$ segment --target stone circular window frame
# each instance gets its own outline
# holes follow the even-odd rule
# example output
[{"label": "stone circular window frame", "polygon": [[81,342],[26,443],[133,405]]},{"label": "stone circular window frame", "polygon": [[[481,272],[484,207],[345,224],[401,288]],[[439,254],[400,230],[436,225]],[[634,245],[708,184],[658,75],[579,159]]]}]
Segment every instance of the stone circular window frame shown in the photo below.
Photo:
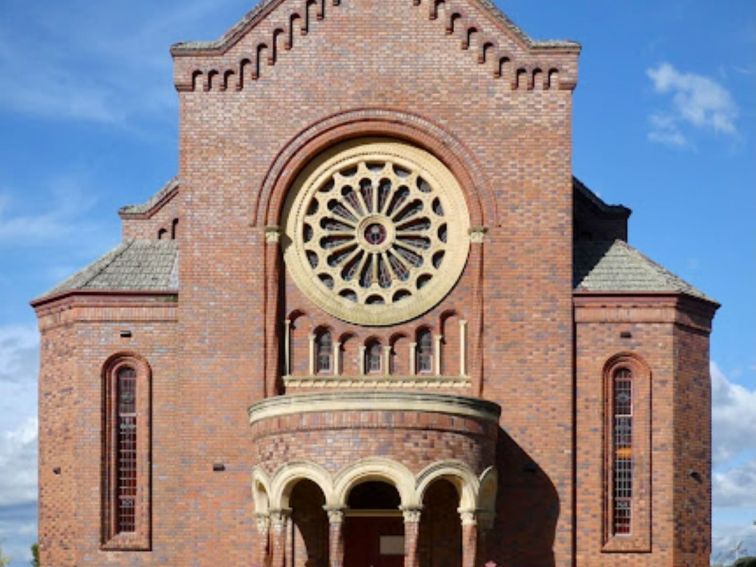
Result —
[{"label": "stone circular window frame", "polygon": [[[468,257],[470,242],[469,235],[470,219],[466,201],[459,182],[443,163],[427,151],[404,141],[380,138],[359,138],[337,144],[318,155],[300,172],[289,190],[284,208],[284,259],[289,273],[299,289],[316,305],[333,316],[351,323],[370,326],[386,326],[410,320],[428,311],[440,302],[456,284],[464,269]],[[333,236],[330,231],[320,226],[313,226],[311,208],[314,199],[318,200],[318,219],[324,219],[320,211],[328,199],[319,194],[322,187],[334,179],[334,175],[363,163],[390,163],[422,177],[431,189],[424,198],[416,190],[411,198],[425,199],[422,204],[427,207],[422,213],[430,220],[430,228],[417,234],[429,237],[428,247],[419,253],[423,259],[422,268],[412,267],[408,283],[398,278],[393,270],[389,273],[392,277],[388,285],[371,284],[371,289],[365,289],[355,280],[335,279],[330,289],[319,277],[319,272],[334,275],[335,268],[322,266],[329,253],[319,243],[323,237]],[[385,240],[372,251],[381,254],[395,239],[397,226],[403,226],[402,222],[395,223],[390,217],[365,210],[363,215],[355,220],[354,243],[368,251],[370,243],[361,241],[361,236],[368,225],[379,223],[385,228]],[[435,198],[441,203],[444,218],[436,218],[430,209]],[[446,242],[434,236],[441,224],[446,224]],[[438,268],[433,266],[433,256],[443,251],[443,260]],[[349,289],[357,296],[354,301],[337,294]],[[394,294],[404,289],[411,294],[394,302]],[[367,304],[368,297],[380,296],[385,303]],[[429,275],[424,286],[418,289],[417,278]],[[310,225],[312,233],[305,243],[305,224]],[[318,268],[313,268],[311,264],[313,253],[317,258]],[[393,185],[388,200],[398,190]],[[343,201],[343,196],[337,193],[334,197]]]}]

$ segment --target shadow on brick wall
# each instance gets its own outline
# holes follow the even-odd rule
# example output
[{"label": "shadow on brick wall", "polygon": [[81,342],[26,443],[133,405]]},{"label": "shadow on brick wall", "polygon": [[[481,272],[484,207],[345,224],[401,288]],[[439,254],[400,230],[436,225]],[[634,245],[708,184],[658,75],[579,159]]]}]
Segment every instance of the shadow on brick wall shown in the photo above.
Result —
[{"label": "shadow on brick wall", "polygon": [[497,513],[494,528],[489,536],[481,565],[491,560],[499,567],[511,567],[523,565],[536,565],[540,567],[551,567],[555,565],[554,552],[555,531],[560,510],[560,503],[556,488],[544,471],[534,461],[504,430],[500,428],[497,446],[497,467],[499,474],[499,483],[497,497]]}]

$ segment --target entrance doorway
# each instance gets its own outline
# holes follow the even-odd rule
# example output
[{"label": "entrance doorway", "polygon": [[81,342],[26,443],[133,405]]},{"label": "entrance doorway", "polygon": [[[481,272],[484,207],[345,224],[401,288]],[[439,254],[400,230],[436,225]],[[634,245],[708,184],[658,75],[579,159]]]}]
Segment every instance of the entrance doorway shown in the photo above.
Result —
[{"label": "entrance doorway", "polygon": [[344,567],[402,567],[404,563],[404,528],[402,515],[399,509],[401,499],[396,489],[388,483],[376,481],[368,481],[355,486],[351,491],[348,498],[348,508],[345,515],[344,532],[345,551],[344,560]]}]

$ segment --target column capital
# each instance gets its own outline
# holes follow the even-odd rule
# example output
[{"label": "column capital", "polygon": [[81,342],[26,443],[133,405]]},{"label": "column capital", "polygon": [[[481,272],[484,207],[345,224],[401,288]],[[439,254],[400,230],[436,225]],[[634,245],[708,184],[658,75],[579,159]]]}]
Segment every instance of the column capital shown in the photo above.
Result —
[{"label": "column capital", "polygon": [[478,244],[483,244],[485,235],[488,231],[488,228],[484,226],[471,226],[468,231],[471,243]]},{"label": "column capital", "polygon": [[283,528],[290,517],[292,510],[289,508],[283,508],[281,509],[270,510],[269,514],[271,523],[274,528]]},{"label": "column capital", "polygon": [[341,507],[325,505],[323,508],[326,512],[329,520],[329,524],[342,523],[344,518],[344,513],[345,509]]},{"label": "column capital", "polygon": [[464,526],[469,525],[477,525],[478,519],[478,511],[475,509],[468,509],[458,508],[457,510],[460,516],[462,525]]},{"label": "column capital", "polygon": [[405,524],[408,523],[419,523],[420,521],[422,510],[422,506],[402,506],[400,508],[402,512]]},{"label": "column capital", "polygon": [[269,225],[264,228],[265,239],[266,243],[273,244],[278,244],[282,233],[281,228],[277,225]]},{"label": "column capital", "polygon": [[255,513],[256,523],[258,532],[263,535],[267,533],[269,529],[270,525],[270,517],[268,513]]}]

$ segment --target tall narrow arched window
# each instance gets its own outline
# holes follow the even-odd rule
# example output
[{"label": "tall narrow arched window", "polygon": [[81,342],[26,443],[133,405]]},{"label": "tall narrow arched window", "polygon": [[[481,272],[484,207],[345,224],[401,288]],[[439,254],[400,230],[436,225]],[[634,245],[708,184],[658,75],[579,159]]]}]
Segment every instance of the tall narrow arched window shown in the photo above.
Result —
[{"label": "tall narrow arched window", "polygon": [[432,372],[433,366],[433,340],[431,332],[427,328],[419,331],[417,335],[416,358],[416,367],[418,373],[428,373]]},{"label": "tall narrow arched window", "polygon": [[614,371],[612,378],[612,389],[613,393],[612,410],[612,494],[611,527],[613,535],[627,535],[631,533],[632,521],[633,469],[633,378],[631,370],[627,368],[621,367]]},{"label": "tall narrow arched window", "polygon": [[130,533],[136,531],[137,465],[137,440],[138,428],[136,402],[137,374],[135,369],[129,366],[124,366],[119,368],[116,374],[116,445],[115,474],[116,488],[115,513],[115,533]]},{"label": "tall narrow arched window", "polygon": [[331,334],[329,331],[325,330],[319,332],[316,336],[315,354],[316,358],[316,363],[315,368],[318,373],[327,373],[332,372],[334,368],[333,353],[333,344]]},{"label": "tall narrow arched window", "polygon": [[114,358],[104,369],[103,486],[103,548],[114,550],[149,550],[150,540],[150,474],[149,467],[150,445],[150,371],[146,363],[132,354]]},{"label": "tall narrow arched window", "polygon": [[603,438],[604,442],[603,507],[603,552],[651,552],[652,513],[653,499],[651,495],[651,429],[651,396],[652,370],[638,353],[624,352],[611,357],[604,366],[603,376],[604,386],[604,417]]},{"label": "tall narrow arched window", "polygon": [[376,341],[372,341],[366,345],[365,354],[365,369],[367,373],[380,373],[382,368],[382,348],[380,342]]}]

